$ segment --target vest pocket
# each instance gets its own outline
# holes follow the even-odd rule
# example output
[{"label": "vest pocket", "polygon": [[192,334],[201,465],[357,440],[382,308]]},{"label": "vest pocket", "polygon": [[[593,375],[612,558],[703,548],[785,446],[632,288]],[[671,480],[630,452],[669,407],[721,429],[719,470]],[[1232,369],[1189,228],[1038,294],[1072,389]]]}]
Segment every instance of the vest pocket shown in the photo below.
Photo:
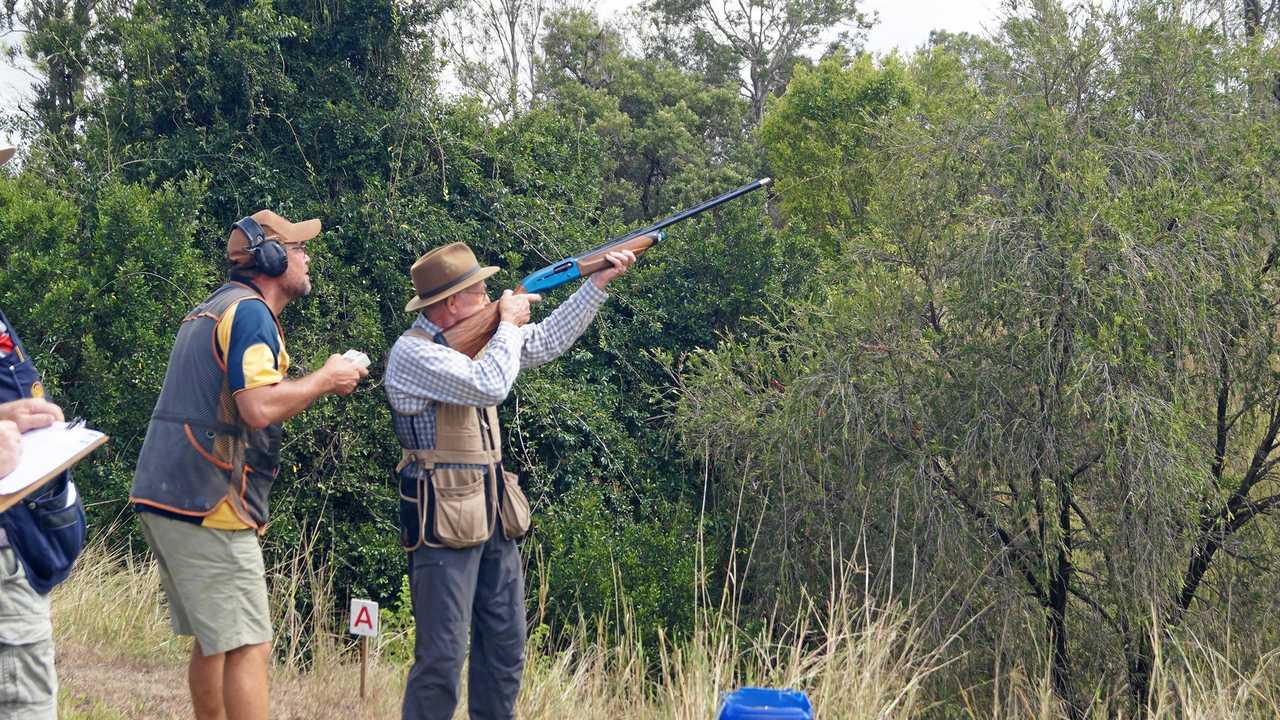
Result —
[{"label": "vest pocket", "polygon": [[73,485],[68,476],[64,475],[36,494],[24,500],[1,515],[9,542],[24,565],[28,582],[37,593],[45,594],[66,577],[84,545],[86,528],[83,505],[78,495],[72,501]]},{"label": "vest pocket", "polygon": [[245,461],[257,474],[273,480],[278,475],[282,433],[282,425],[271,425],[264,429],[250,432],[247,437],[247,443],[245,447]]},{"label": "vest pocket", "polygon": [[503,470],[503,498],[500,508],[500,515],[503,525],[504,534],[511,540],[519,540],[528,532],[531,521],[531,514],[528,500],[519,485],[517,474]]},{"label": "vest pocket", "polygon": [[407,551],[412,551],[421,545],[422,533],[422,518],[425,514],[420,507],[418,470],[414,468],[411,472],[408,470],[396,473],[400,496],[399,513],[401,531],[400,544]]},{"label": "vest pocket", "polygon": [[487,540],[491,532],[484,489],[484,471],[476,469],[436,468],[431,472],[431,483],[434,496],[434,513],[433,532],[439,542],[447,547],[457,549],[475,546]]}]

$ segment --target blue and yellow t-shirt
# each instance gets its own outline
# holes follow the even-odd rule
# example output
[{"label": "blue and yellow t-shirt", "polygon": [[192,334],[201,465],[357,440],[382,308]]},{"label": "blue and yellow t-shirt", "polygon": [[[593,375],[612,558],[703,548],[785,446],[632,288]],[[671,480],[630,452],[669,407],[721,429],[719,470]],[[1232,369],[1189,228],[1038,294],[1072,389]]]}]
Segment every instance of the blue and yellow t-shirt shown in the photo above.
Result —
[{"label": "blue and yellow t-shirt", "polygon": [[[216,328],[216,344],[217,350],[227,369],[229,387],[233,394],[246,390],[278,383],[284,379],[289,366],[289,358],[276,321],[267,305],[261,300],[251,298],[232,304],[222,316]],[[236,530],[250,528],[234,512],[228,501],[224,500],[202,522],[203,526],[217,529]]]},{"label": "blue and yellow t-shirt", "polygon": [[227,368],[229,386],[233,393],[282,382],[289,368],[289,357],[274,317],[266,304],[261,300],[250,298],[236,303],[229,307],[220,320],[216,330],[218,351]]}]

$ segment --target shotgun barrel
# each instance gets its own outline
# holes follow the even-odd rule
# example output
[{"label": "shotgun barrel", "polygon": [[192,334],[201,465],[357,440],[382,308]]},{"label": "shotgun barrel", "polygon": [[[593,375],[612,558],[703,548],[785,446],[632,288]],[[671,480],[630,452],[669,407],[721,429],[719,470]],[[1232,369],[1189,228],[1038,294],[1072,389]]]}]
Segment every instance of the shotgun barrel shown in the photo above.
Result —
[{"label": "shotgun barrel", "polygon": [[677,223],[693,217],[736,198],[771,184],[771,178],[766,177],[757,180],[693,207],[684,210],[657,222],[645,228],[639,229],[609,241],[588,251],[583,255],[589,255],[605,249],[614,244],[634,238],[655,233]]}]

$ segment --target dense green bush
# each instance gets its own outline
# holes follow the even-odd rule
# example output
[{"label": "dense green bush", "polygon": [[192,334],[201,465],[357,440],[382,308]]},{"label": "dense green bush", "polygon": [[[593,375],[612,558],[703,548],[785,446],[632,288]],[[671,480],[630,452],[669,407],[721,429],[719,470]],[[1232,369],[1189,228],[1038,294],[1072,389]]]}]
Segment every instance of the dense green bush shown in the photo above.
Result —
[{"label": "dense green bush", "polygon": [[79,206],[30,175],[14,180],[0,178],[0,263],[5,267],[0,287],[0,305],[14,322],[42,372],[50,396],[63,404],[67,415],[83,415],[113,439],[110,445],[75,471],[88,500],[90,517],[95,526],[106,527],[125,514],[133,468],[164,373],[177,322],[216,282],[211,264],[193,247],[204,184],[196,178],[182,184],[165,184],[155,191],[109,179],[86,204]]}]

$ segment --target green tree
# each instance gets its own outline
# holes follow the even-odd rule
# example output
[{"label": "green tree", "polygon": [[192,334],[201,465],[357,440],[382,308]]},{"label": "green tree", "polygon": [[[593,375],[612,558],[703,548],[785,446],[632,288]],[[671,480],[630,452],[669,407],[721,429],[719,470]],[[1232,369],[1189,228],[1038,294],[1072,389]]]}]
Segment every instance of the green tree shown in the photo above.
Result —
[{"label": "green tree", "polygon": [[803,224],[804,232],[825,240],[834,255],[845,239],[864,231],[867,206],[878,174],[874,159],[872,130],[888,116],[907,117],[901,110],[912,107],[915,92],[904,68],[892,58],[878,69],[868,55],[850,59],[838,52],[811,69],[801,68],[761,124],[759,137],[772,171],[778,175],[778,207],[784,220],[795,219]]},{"label": "green tree", "polygon": [[742,93],[749,101],[751,121],[758,123],[763,116],[768,98],[784,88],[798,59],[832,31],[846,34],[868,24],[855,0],[707,0],[650,0],[644,7],[656,17],[659,28],[687,27],[692,35],[687,47],[702,49],[713,58],[728,56],[736,58],[737,79]]},{"label": "green tree", "polygon": [[708,449],[729,493],[744,487],[744,510],[774,542],[755,546],[744,599],[763,607],[821,589],[831,567],[856,556],[883,579],[913,577],[913,601],[927,595],[960,623],[990,604],[993,628],[978,620],[969,649],[983,655],[1006,617],[1024,616],[1039,640],[1005,644],[999,651],[1022,653],[1024,666],[1048,666],[1053,689],[1072,718],[1085,715],[1089,695],[1127,690],[1138,708],[1146,703],[1153,657],[1151,639],[1189,625],[1203,639],[1229,627],[1225,605],[1251,619],[1266,613],[1278,578],[1266,558],[1275,538],[1260,521],[1280,504],[1274,481],[1278,416],[1274,288],[1276,116],[1250,96],[1248,78],[1273,60],[1161,3],[1137,3],[1112,12],[1039,2],[1005,23],[980,84],[970,81],[958,59],[939,49],[917,56],[910,73],[928,98],[911,117],[889,115],[870,128],[869,162],[878,172],[864,207],[842,194],[793,206],[793,219],[820,226],[828,217],[863,215],[866,226],[825,281],[832,291],[815,302],[796,302],[770,333],[700,354],[679,411],[689,449]]},{"label": "green tree", "polygon": [[30,176],[0,180],[0,305],[17,326],[45,379],[51,399],[63,405],[68,416],[83,415],[113,440],[89,462],[77,467],[76,476],[82,490],[91,499],[89,515],[94,526],[106,527],[128,516],[127,498],[136,458],[161,384],[178,319],[214,283],[210,265],[191,243],[201,216],[198,201],[205,187],[197,178],[183,184],[166,184],[156,191],[112,181],[103,186],[89,207],[78,207],[55,190]]}]

